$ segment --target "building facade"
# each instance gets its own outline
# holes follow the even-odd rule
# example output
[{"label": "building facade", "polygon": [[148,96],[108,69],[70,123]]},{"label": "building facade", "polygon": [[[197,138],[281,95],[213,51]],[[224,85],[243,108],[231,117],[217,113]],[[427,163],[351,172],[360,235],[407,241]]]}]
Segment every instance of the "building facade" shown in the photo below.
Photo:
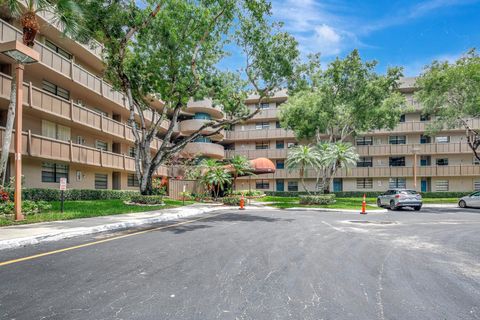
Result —
[{"label": "building facade", "polygon": [[[461,128],[441,131],[432,137],[426,135],[427,127],[431,119],[422,115],[420,107],[413,97],[415,78],[403,78],[399,88],[406,98],[410,112],[404,114],[396,127],[392,130],[376,130],[349,141],[355,146],[360,158],[355,167],[340,170],[332,181],[330,189],[334,191],[384,191],[389,188],[412,188],[425,192],[465,191],[480,190],[480,166],[466,142],[465,131]],[[238,182],[239,188],[246,189],[252,188],[273,191],[301,191],[299,171],[289,172],[284,168],[289,149],[297,144],[293,132],[281,128],[278,120],[279,106],[288,99],[286,92],[279,92],[273,97],[260,105],[261,112],[246,123],[235,126],[234,130],[227,132],[224,142],[226,146],[226,156],[243,155],[250,159],[265,157],[272,160],[276,167],[276,172],[251,178],[245,177]],[[314,170],[306,170],[306,186],[311,190],[315,190],[316,174]],[[251,97],[247,102],[253,110],[258,104],[258,97]],[[472,118],[471,123],[474,128],[480,128],[480,121]],[[415,170],[417,178],[415,185],[414,180]]]},{"label": "building facade", "polygon": [[[38,63],[25,66],[23,91],[23,178],[25,187],[34,188],[59,188],[59,179],[66,176],[69,189],[138,189],[138,183],[135,178],[134,139],[131,127],[127,123],[129,112],[125,95],[117,91],[101,77],[103,69],[101,57],[102,48],[100,44],[83,45],[62,35],[62,31],[50,24],[48,15],[40,15],[41,30],[33,49],[39,53],[40,59]],[[210,100],[198,102],[191,102],[181,116],[181,121],[175,129],[175,136],[187,134],[211,118],[223,118],[223,113],[212,105]],[[13,68],[11,59],[0,53],[0,135],[3,140],[10,94]],[[187,145],[184,152],[209,157],[224,158],[223,146],[215,143],[223,138],[223,133],[208,139],[200,139]],[[0,42],[22,41],[22,34],[15,22],[0,21]],[[152,146],[152,154],[160,146],[162,137],[171,123],[166,119],[161,125],[159,134]],[[162,165],[157,172],[158,177],[170,176],[170,169]],[[162,109],[164,103],[160,101],[151,101],[152,108]],[[13,153],[9,162],[8,171],[10,175],[14,174]],[[152,112],[146,112],[146,118],[151,120]],[[12,154],[14,146],[12,141],[11,150]]]}]

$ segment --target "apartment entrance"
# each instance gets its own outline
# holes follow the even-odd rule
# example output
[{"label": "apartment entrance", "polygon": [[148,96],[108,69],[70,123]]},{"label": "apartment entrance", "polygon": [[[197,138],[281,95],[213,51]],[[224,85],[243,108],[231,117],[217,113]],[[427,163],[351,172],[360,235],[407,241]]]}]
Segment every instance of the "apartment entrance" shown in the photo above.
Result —
[{"label": "apartment entrance", "polygon": [[121,173],[119,172],[113,172],[112,175],[112,188],[115,190],[120,190],[121,188]]},{"label": "apartment entrance", "polygon": [[431,190],[431,178],[422,178],[421,181],[421,192],[430,192]]},{"label": "apartment entrance", "polygon": [[284,189],[284,180],[276,180],[276,191],[282,191],[283,193]]},{"label": "apartment entrance", "polygon": [[342,192],[343,190],[343,179],[341,178],[334,178],[333,183],[333,191],[336,192]]}]

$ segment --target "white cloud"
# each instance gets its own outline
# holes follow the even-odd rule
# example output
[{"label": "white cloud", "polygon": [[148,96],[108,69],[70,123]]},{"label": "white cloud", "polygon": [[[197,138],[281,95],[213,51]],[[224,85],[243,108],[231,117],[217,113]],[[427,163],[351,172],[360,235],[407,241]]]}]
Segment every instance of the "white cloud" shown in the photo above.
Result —
[{"label": "white cloud", "polygon": [[461,52],[459,53],[447,53],[429,57],[425,57],[419,60],[413,61],[408,63],[404,65],[404,76],[416,76],[420,75],[426,66],[432,63],[432,61],[447,61],[450,63],[452,63],[459,59],[465,52]]}]

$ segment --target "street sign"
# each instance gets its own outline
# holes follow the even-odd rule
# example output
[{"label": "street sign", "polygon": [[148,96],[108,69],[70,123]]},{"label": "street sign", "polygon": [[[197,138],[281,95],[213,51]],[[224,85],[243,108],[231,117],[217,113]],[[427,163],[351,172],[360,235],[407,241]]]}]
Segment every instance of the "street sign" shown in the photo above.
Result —
[{"label": "street sign", "polygon": [[67,179],[65,178],[60,178],[60,189],[61,191],[65,191],[67,187]]}]

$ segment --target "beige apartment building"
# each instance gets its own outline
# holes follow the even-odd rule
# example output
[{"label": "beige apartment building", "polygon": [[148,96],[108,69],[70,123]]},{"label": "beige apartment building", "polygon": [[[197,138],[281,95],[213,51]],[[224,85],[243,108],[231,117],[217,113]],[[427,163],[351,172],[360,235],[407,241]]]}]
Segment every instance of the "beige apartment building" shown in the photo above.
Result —
[{"label": "beige apartment building", "polygon": [[[138,184],[135,178],[134,147],[134,138],[130,127],[127,123],[129,112],[124,94],[113,89],[111,85],[102,78],[103,65],[101,58],[102,49],[100,44],[83,45],[63,36],[62,31],[48,23],[48,16],[40,15],[41,31],[35,43],[34,49],[39,53],[40,59],[38,63],[25,66],[23,91],[24,112],[23,121],[23,170],[25,187],[36,188],[58,188],[60,177],[67,177],[68,188],[77,189],[137,189]],[[200,102],[191,102],[181,116],[181,121],[175,131],[175,135],[189,134],[211,118],[223,118],[223,112],[212,105],[212,101],[207,100]],[[11,88],[12,60],[0,53],[0,133],[3,137]],[[223,132],[213,137],[200,139],[187,145],[185,153],[217,158],[224,158],[224,147],[213,142],[223,139]],[[22,35],[16,24],[0,19],[0,42],[21,41]],[[162,136],[171,123],[166,119],[161,125],[160,133],[152,147],[152,153],[160,146]],[[171,170],[163,165],[157,172],[158,177],[169,176]],[[152,108],[162,109],[164,103],[160,101],[152,101]],[[13,153],[8,168],[10,175],[14,174]],[[146,118],[151,119],[150,112]],[[12,140],[11,153],[14,148]]]},{"label": "beige apartment building", "polygon": [[[41,57],[39,63],[25,66],[24,87],[23,173],[26,187],[57,188],[61,177],[67,177],[69,189],[136,189],[133,136],[127,121],[129,114],[124,94],[115,90],[102,77],[101,44],[83,45],[63,36],[61,30],[49,24],[47,16],[40,16],[41,30],[34,47]],[[418,106],[413,99],[414,79],[407,78],[402,81],[401,90],[406,96],[414,111],[406,114],[393,131],[380,130],[368,133],[352,141],[361,157],[356,167],[341,170],[332,183],[331,189],[337,191],[381,191],[391,187],[403,187],[414,188],[414,165],[418,168],[416,189],[423,191],[468,191],[480,189],[480,168],[467,145],[461,129],[444,131],[431,138],[424,135],[429,119],[422,116]],[[198,156],[222,159],[238,154],[251,159],[264,157],[272,160],[276,167],[275,173],[240,179],[238,188],[245,189],[251,188],[275,191],[300,191],[298,172],[286,172],[285,163],[289,148],[297,144],[293,132],[281,128],[278,119],[279,106],[289,98],[284,90],[260,105],[262,112],[245,123],[211,137],[198,139],[187,146],[182,153],[187,156]],[[175,135],[188,135],[210,119],[221,119],[225,115],[209,100],[190,102],[181,116]],[[3,135],[10,92],[12,61],[0,54],[0,135]],[[0,19],[0,43],[21,39],[21,32],[15,24]],[[152,153],[160,146],[162,136],[170,124],[166,119],[152,148]],[[159,177],[173,176],[173,170],[164,166],[156,172]],[[315,184],[315,172],[307,170],[307,183],[312,190]],[[246,102],[253,110],[258,102],[258,97],[252,95]],[[161,109],[164,104],[160,101],[152,101],[152,107]],[[9,173],[13,173],[13,159],[10,160]],[[480,129],[480,124],[477,119],[472,125]]]},{"label": "beige apartment building", "polygon": [[[432,137],[425,136],[425,132],[431,118],[422,116],[418,103],[413,98],[415,78],[403,78],[401,85],[401,91],[405,96],[412,112],[405,113],[396,127],[392,130],[378,130],[364,134],[351,141],[355,146],[360,158],[356,167],[341,170],[332,181],[331,191],[384,191],[389,188],[414,188],[422,192],[463,191],[480,190],[480,166],[466,142],[464,129],[445,130]],[[262,157],[270,158],[276,167],[276,172],[251,178],[243,177],[239,183],[239,188],[246,189],[252,188],[273,191],[302,191],[298,171],[289,172],[284,168],[289,148],[297,144],[293,132],[281,128],[278,120],[279,106],[288,99],[286,92],[279,92],[267,102],[260,104],[262,112],[244,124],[235,126],[234,131],[228,131],[225,138],[226,156],[243,155],[251,159]],[[306,184],[309,189],[314,190],[316,174],[313,170],[306,170]],[[247,101],[253,110],[257,105],[258,98],[252,97]],[[480,120],[472,120],[473,128],[480,128]],[[413,179],[415,169],[417,174],[416,186]]]}]

